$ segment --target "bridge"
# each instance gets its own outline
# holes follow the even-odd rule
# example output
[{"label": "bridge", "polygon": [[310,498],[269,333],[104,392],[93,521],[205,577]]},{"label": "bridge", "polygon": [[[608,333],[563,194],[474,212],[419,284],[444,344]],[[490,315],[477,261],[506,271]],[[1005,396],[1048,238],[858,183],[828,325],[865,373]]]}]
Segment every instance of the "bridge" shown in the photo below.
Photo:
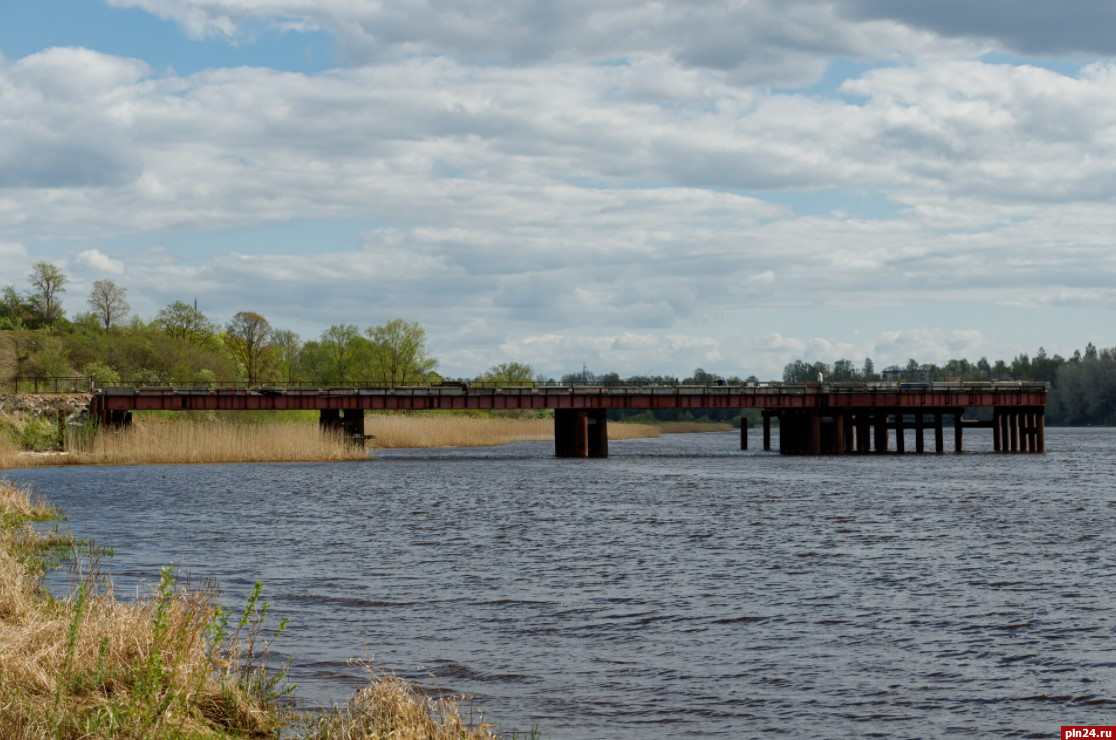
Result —
[{"label": "bridge", "polygon": [[[776,421],[781,454],[825,455],[890,451],[906,452],[906,431],[914,430],[915,452],[925,452],[924,433],[933,430],[935,452],[943,453],[946,418],[953,426],[954,452],[962,452],[965,429],[991,427],[995,452],[1044,452],[1047,384],[1014,382],[886,383],[753,383],[741,385],[677,386],[484,385],[461,383],[421,386],[376,385],[343,387],[268,386],[251,387],[125,387],[96,389],[90,411],[105,425],[127,425],[133,411],[317,410],[322,429],[336,431],[362,442],[365,438],[365,411],[554,410],[556,457],[608,457],[607,412],[611,410],[706,409],[759,409],[763,414],[763,450],[772,450],[772,418]],[[747,424],[741,424],[741,449],[747,449]]]}]

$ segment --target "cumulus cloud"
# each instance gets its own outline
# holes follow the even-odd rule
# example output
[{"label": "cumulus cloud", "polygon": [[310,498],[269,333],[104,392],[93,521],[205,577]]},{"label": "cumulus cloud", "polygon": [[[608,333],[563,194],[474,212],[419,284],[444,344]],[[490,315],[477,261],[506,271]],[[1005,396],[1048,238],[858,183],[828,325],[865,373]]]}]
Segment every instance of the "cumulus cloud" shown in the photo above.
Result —
[{"label": "cumulus cloud", "polygon": [[813,0],[755,0],[745,3],[647,3],[640,0],[620,0],[606,4],[577,0],[559,3],[474,0],[398,0],[389,4],[336,0],[108,0],[111,5],[141,9],[177,23],[192,38],[214,37],[237,40],[256,24],[268,24],[277,29],[320,30],[336,36],[349,63],[370,63],[419,55],[450,56],[474,62],[532,66],[551,60],[614,60],[666,50],[680,65],[724,71],[735,84],[787,85],[808,83],[818,79],[832,56],[855,58],[886,56],[881,50],[920,45],[925,42],[891,20],[846,22],[834,12],[834,5]]},{"label": "cumulus cloud", "polygon": [[143,64],[82,49],[50,49],[0,67],[0,188],[30,187],[34,188],[79,187],[125,184],[138,175],[140,163],[116,114],[121,113],[119,95],[128,93],[147,70]]},{"label": "cumulus cloud", "polygon": [[1112,55],[1116,50],[1116,41],[1110,31],[1116,21],[1116,7],[1105,0],[1067,0],[1057,3],[1020,3],[1009,0],[984,0],[977,2],[962,0],[937,0],[931,3],[907,3],[888,0],[842,0],[835,5],[842,12],[855,19],[888,19],[910,26],[928,29],[944,36],[956,36],[993,41],[1002,47],[1023,54],[1051,55],[1073,53]]},{"label": "cumulus cloud", "polygon": [[110,276],[123,274],[125,270],[124,262],[113,258],[96,249],[81,251],[76,256],[76,261],[79,266],[91,272],[98,272]]},{"label": "cumulus cloud", "polygon": [[[1010,31],[979,19],[955,34],[933,10],[893,9],[874,2],[540,3],[421,0],[384,4],[337,0],[110,0],[176,21],[194,38],[220,37],[239,42],[258,25],[332,32],[346,49],[346,66],[312,75],[259,68],[209,69],[184,77],[86,49],[51,49],[0,65],[0,240],[71,264],[90,280],[108,275],[128,286],[134,309],[148,316],[174,300],[193,300],[219,319],[253,309],[310,337],[336,322],[372,325],[398,315],[424,323],[448,366],[467,375],[504,358],[541,364],[557,375],[572,356],[605,370],[683,372],[720,362],[725,374],[778,373],[789,360],[912,354],[943,360],[989,341],[977,312],[952,318],[938,334],[921,306],[1054,307],[1099,312],[1116,308],[1112,160],[1116,155],[1116,73],[1100,61],[1071,76],[1033,66],[980,61],[988,48],[1025,48]],[[232,232],[289,223],[360,223],[362,238],[340,242],[331,230],[296,250],[229,246]],[[788,324],[790,316],[828,317],[843,311],[870,327],[859,337]],[[838,87],[810,88],[836,59],[861,61]]]}]

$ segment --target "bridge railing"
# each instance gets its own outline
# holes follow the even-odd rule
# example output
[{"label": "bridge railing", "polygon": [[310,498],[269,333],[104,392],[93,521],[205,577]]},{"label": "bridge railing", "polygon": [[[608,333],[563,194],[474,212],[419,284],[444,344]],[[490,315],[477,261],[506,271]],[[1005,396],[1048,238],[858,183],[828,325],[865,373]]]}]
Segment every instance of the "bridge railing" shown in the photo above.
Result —
[{"label": "bridge railing", "polygon": [[796,383],[776,382],[758,382],[736,385],[709,384],[705,385],[553,384],[518,384],[453,382],[428,384],[395,384],[370,381],[365,383],[338,385],[301,383],[250,385],[243,383],[221,383],[206,385],[138,385],[120,384],[95,390],[108,395],[214,395],[234,394],[273,395],[373,395],[388,394],[397,396],[440,395],[551,395],[568,393],[578,395],[729,395],[734,396],[848,394],[871,392],[959,392],[1005,391],[1046,392],[1049,388],[1048,383],[1009,381],[907,383],[881,382]]},{"label": "bridge railing", "polygon": [[864,382],[848,381],[791,383],[779,381],[695,384],[637,384],[619,383],[583,384],[481,381],[445,381],[433,383],[402,383],[373,379],[340,385],[305,382],[248,384],[242,381],[226,381],[203,384],[153,384],[146,382],[125,380],[101,387],[94,378],[85,376],[28,376],[12,378],[0,384],[0,392],[54,394],[102,392],[113,393],[171,393],[180,394],[243,393],[276,394],[369,392],[390,391],[394,393],[461,393],[476,394],[495,393],[510,394],[571,392],[576,393],[727,394],[736,395],[771,394],[861,393],[867,391],[926,391],[947,392],[1020,390],[1031,392],[1049,390],[1049,383],[1018,381],[959,381],[916,383],[875,381]]}]

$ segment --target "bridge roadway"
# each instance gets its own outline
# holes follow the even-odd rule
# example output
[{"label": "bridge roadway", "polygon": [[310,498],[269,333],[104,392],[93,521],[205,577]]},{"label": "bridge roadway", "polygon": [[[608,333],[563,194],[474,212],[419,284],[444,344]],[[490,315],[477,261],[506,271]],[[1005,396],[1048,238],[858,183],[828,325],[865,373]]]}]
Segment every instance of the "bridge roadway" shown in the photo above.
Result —
[{"label": "bridge roadway", "polygon": [[[943,417],[953,419],[955,451],[962,452],[964,427],[992,427],[995,451],[1036,452],[1044,451],[1044,412],[1048,390],[1044,383],[991,382],[983,383],[765,383],[724,386],[555,386],[551,385],[493,386],[458,383],[423,386],[383,386],[321,387],[287,386],[233,387],[127,387],[97,389],[90,410],[104,424],[127,424],[133,411],[319,410],[322,426],[364,440],[364,411],[459,410],[555,410],[555,453],[561,457],[607,457],[607,411],[622,409],[762,409],[765,450],[771,450],[771,419],[776,417],[782,454],[834,454],[888,450],[905,451],[905,429],[914,429],[916,451],[924,452],[923,429],[934,429],[936,451],[942,452]],[[965,409],[992,409],[990,420],[964,419]],[[741,434],[742,449],[747,447],[746,427]]]}]

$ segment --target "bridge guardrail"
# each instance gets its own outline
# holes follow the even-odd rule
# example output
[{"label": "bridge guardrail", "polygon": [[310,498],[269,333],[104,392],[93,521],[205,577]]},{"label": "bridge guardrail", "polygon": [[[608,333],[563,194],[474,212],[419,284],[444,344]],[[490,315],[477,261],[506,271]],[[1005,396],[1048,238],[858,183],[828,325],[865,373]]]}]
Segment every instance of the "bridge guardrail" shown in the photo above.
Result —
[{"label": "bridge guardrail", "polygon": [[12,393],[100,393],[108,395],[158,395],[163,394],[188,395],[253,393],[263,395],[302,394],[361,395],[491,395],[495,394],[516,396],[555,393],[627,395],[633,393],[659,395],[691,395],[838,394],[877,391],[913,390],[942,392],[1019,391],[1032,392],[1049,390],[1049,383],[1026,381],[959,381],[916,383],[872,381],[868,382],[849,381],[790,383],[781,381],[751,382],[737,385],[587,384],[508,384],[484,382],[474,383],[460,381],[426,384],[398,384],[370,381],[339,386],[305,383],[248,384],[240,382],[225,382],[209,385],[171,384],[151,385],[123,382],[111,386],[97,387],[93,379],[81,376],[59,377],[17,377],[6,382],[0,390]]}]

